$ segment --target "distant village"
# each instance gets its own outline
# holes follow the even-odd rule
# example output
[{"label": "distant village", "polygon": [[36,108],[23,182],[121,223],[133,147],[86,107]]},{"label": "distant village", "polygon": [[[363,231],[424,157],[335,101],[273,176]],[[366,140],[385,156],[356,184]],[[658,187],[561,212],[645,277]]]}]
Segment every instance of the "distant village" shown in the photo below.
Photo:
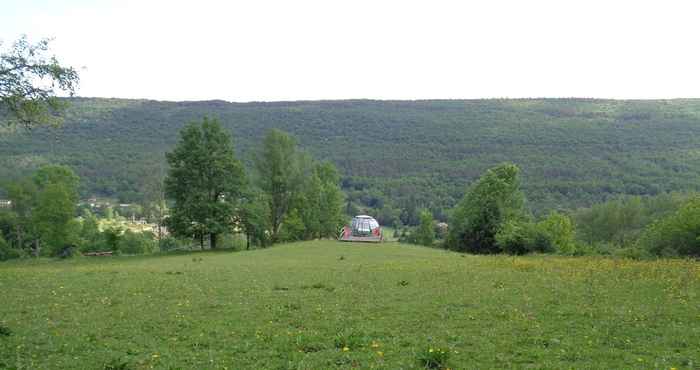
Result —
[{"label": "distant village", "polygon": [[[87,209],[91,212],[99,217],[99,226],[101,230],[111,227],[119,227],[124,230],[130,230],[133,232],[151,232],[156,235],[167,236],[168,232],[165,226],[160,226],[160,233],[158,229],[159,227],[156,223],[149,223],[142,213],[142,207],[136,204],[122,203],[114,203],[109,200],[99,199],[95,197],[80,201],[77,205],[79,209]],[[0,199],[0,209],[8,209],[12,208],[12,201],[8,199]]]}]

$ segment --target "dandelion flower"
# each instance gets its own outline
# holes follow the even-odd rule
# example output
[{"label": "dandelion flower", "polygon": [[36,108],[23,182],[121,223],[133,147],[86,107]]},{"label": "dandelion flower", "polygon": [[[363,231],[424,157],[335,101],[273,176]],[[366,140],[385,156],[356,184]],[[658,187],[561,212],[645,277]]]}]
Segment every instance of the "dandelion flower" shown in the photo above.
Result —
[{"label": "dandelion flower", "polygon": [[349,347],[345,346],[342,350],[345,352],[349,351],[350,350]]}]

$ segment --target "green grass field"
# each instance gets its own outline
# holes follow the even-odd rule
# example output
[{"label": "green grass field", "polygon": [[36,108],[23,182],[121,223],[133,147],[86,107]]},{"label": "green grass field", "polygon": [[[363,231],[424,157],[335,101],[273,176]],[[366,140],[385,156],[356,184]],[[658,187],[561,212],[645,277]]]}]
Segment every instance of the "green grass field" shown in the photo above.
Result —
[{"label": "green grass field", "polygon": [[284,245],[262,250],[243,252],[207,252],[167,256],[82,258],[64,261],[47,260],[0,263],[0,368],[35,369],[235,369],[422,368],[419,358],[444,351],[450,355],[445,365],[453,369],[520,368],[697,369],[700,365],[700,263],[691,261],[665,260],[646,262],[597,258],[474,256],[394,243],[375,245],[318,241]]}]

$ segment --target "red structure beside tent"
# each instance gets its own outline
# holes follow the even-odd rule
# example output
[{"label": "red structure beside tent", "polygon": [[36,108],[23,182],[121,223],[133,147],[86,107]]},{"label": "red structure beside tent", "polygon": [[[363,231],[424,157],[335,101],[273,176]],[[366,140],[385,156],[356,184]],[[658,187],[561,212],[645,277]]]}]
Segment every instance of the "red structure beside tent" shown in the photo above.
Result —
[{"label": "red structure beside tent", "polygon": [[370,216],[364,215],[358,215],[352,219],[351,224],[343,227],[339,236],[338,240],[342,241],[361,242],[381,242],[383,238],[382,237],[381,227],[375,219]]}]

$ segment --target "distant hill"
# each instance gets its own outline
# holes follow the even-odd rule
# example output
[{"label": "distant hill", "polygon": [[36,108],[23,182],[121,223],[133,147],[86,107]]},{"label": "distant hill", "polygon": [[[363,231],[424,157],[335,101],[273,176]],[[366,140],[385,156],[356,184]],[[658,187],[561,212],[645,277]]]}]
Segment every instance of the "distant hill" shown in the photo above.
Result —
[{"label": "distant hill", "polygon": [[236,148],[248,163],[266,130],[274,127],[290,132],[298,138],[300,145],[317,158],[334,161],[344,175],[344,186],[354,201],[378,208],[387,203],[400,208],[431,207],[437,214],[460,198],[467,185],[487,168],[503,161],[512,161],[523,169],[525,191],[531,208],[539,212],[548,209],[586,205],[619,194],[647,194],[700,188],[700,100],[622,101],[577,99],[387,101],[358,100],[257,103],[231,103],[220,101],[186,102],[77,98],[73,100],[65,125],[59,129],[36,129],[32,133],[0,131],[0,181],[15,178],[44,163],[57,162],[71,165],[84,180],[83,195],[117,196],[126,201],[138,200],[143,182],[154,163],[161,162],[177,140],[178,130],[188,121],[207,115],[219,118],[234,136]]}]

